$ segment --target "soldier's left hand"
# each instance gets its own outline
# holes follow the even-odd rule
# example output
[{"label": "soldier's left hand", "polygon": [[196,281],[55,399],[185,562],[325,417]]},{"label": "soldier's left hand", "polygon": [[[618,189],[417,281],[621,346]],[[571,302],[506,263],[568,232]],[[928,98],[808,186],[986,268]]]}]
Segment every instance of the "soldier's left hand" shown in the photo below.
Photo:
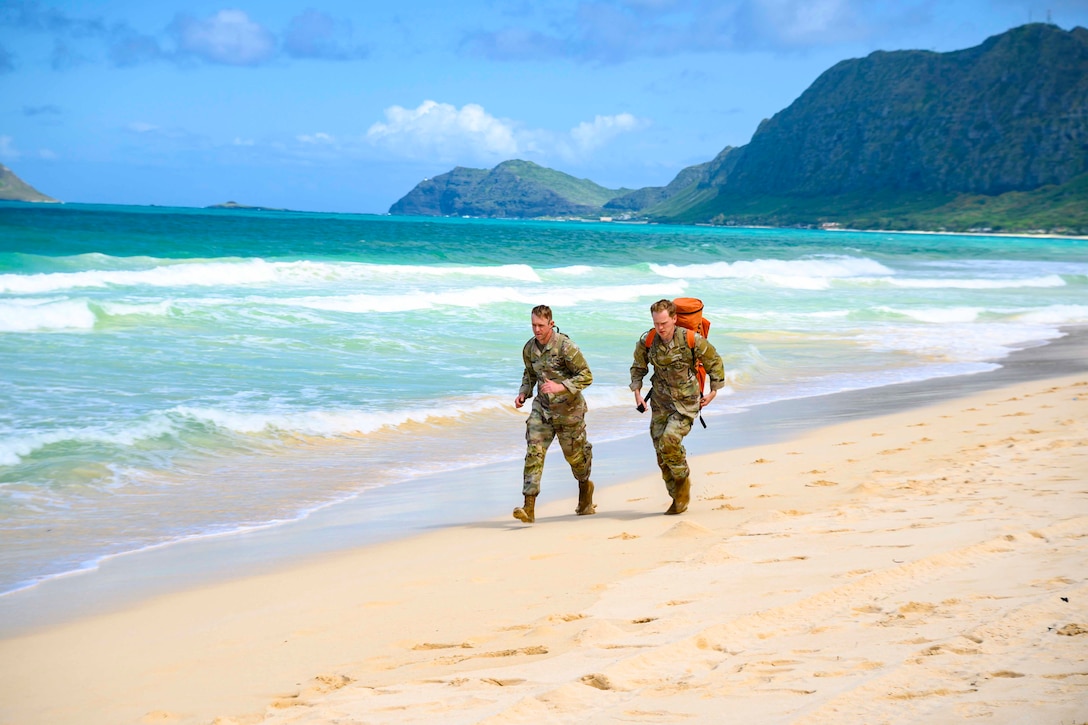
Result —
[{"label": "soldier's left hand", "polygon": [[700,399],[700,408],[706,407],[716,396],[717,392],[718,391],[712,390]]}]

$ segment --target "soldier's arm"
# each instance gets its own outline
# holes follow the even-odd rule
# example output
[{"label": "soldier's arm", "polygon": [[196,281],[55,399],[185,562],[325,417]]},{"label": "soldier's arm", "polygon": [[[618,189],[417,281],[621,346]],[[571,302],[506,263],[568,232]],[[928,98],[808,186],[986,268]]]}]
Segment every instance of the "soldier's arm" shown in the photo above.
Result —
[{"label": "soldier's arm", "polygon": [[563,353],[567,370],[571,372],[571,377],[558,381],[572,393],[576,393],[590,385],[593,380],[592,373],[580,349],[572,341],[564,344]]},{"label": "soldier's arm", "polygon": [[642,389],[643,380],[649,371],[649,353],[645,344],[645,334],[639,340],[635,347],[633,355],[633,363],[630,369],[630,389],[636,392]]},{"label": "soldier's arm", "polygon": [[522,352],[524,368],[522,380],[518,395],[524,400],[532,397],[537,382],[535,372],[532,366],[530,356],[530,345],[526,344]]},{"label": "soldier's arm", "polygon": [[716,391],[726,386],[725,379],[724,362],[712,344],[704,338],[697,334],[696,339],[695,354],[702,363],[707,372],[710,383],[711,390]]}]

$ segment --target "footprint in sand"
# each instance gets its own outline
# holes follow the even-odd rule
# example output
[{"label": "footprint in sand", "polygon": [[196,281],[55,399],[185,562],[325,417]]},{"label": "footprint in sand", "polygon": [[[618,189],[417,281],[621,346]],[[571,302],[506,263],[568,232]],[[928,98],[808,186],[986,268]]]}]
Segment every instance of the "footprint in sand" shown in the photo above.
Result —
[{"label": "footprint in sand", "polygon": [[546,619],[550,622],[570,622],[585,619],[587,615],[580,613],[569,613],[567,614],[559,614],[549,615]]},{"label": "footprint in sand", "polygon": [[607,676],[599,673],[587,674],[580,679],[582,683],[601,690],[609,690],[613,689],[613,685]]}]

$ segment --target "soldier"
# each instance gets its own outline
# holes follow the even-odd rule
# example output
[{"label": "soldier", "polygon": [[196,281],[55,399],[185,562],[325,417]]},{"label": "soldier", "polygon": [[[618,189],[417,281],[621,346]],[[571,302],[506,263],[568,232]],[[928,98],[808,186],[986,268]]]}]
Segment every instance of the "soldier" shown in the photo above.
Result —
[{"label": "soldier", "polygon": [[[670,300],[663,299],[651,305],[650,309],[656,333],[650,347],[645,344],[650,331],[642,336],[634,351],[630,388],[634,392],[636,407],[643,411],[646,402],[641,393],[642,383],[651,363],[654,368],[652,383],[650,432],[659,466],[672,503],[664,513],[670,515],[681,514],[687,509],[690,499],[690,474],[683,442],[700,410],[714,399],[717,391],[725,385],[723,361],[715,349],[701,334],[694,333],[694,347],[689,347],[685,328],[677,334],[676,305]],[[711,390],[704,395],[696,379],[694,359],[698,359],[706,369]]]},{"label": "soldier", "polygon": [[513,406],[520,409],[533,393],[534,387],[538,389],[526,426],[527,453],[525,457],[523,483],[524,505],[513,510],[513,516],[524,523],[535,522],[535,501],[540,489],[540,483],[546,452],[554,438],[558,437],[565,458],[579,484],[579,499],[575,513],[579,515],[594,514],[596,507],[592,500],[594,487],[590,479],[592,459],[592,446],[587,440],[584,420],[587,407],[581,391],[592,383],[592,374],[581,352],[574,342],[554,326],[550,306],[540,305],[533,308],[531,315],[533,338],[527,341],[522,352],[524,371],[520,389]]}]

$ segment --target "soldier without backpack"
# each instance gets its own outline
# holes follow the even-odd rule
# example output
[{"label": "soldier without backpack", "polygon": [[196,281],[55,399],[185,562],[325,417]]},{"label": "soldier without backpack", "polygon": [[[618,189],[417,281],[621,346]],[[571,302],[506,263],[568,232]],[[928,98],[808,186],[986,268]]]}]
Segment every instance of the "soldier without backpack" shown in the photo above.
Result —
[{"label": "soldier without backpack", "polygon": [[[630,386],[638,409],[644,410],[646,401],[641,394],[643,379],[653,365],[652,396],[647,394],[652,411],[650,429],[658,464],[672,502],[665,514],[681,514],[687,509],[690,500],[691,480],[683,439],[689,432],[701,409],[710,403],[725,384],[723,360],[702,334],[677,326],[677,306],[671,300],[659,300],[650,307],[654,328],[643,335],[635,347]],[[695,363],[702,363],[709,380],[709,391],[700,390],[697,380]]]},{"label": "soldier without backpack", "polygon": [[524,505],[513,510],[513,517],[525,523],[535,522],[535,501],[540,490],[540,482],[547,450],[554,439],[558,438],[565,458],[579,484],[579,499],[575,513],[579,515],[594,514],[596,507],[592,500],[594,487],[590,479],[592,460],[592,445],[587,441],[585,425],[586,404],[581,391],[592,383],[592,374],[580,350],[570,338],[554,327],[551,309],[543,304],[532,309],[531,320],[533,336],[523,347],[524,370],[521,387],[513,405],[520,409],[536,388],[537,392],[526,425],[526,451],[523,481]]}]

